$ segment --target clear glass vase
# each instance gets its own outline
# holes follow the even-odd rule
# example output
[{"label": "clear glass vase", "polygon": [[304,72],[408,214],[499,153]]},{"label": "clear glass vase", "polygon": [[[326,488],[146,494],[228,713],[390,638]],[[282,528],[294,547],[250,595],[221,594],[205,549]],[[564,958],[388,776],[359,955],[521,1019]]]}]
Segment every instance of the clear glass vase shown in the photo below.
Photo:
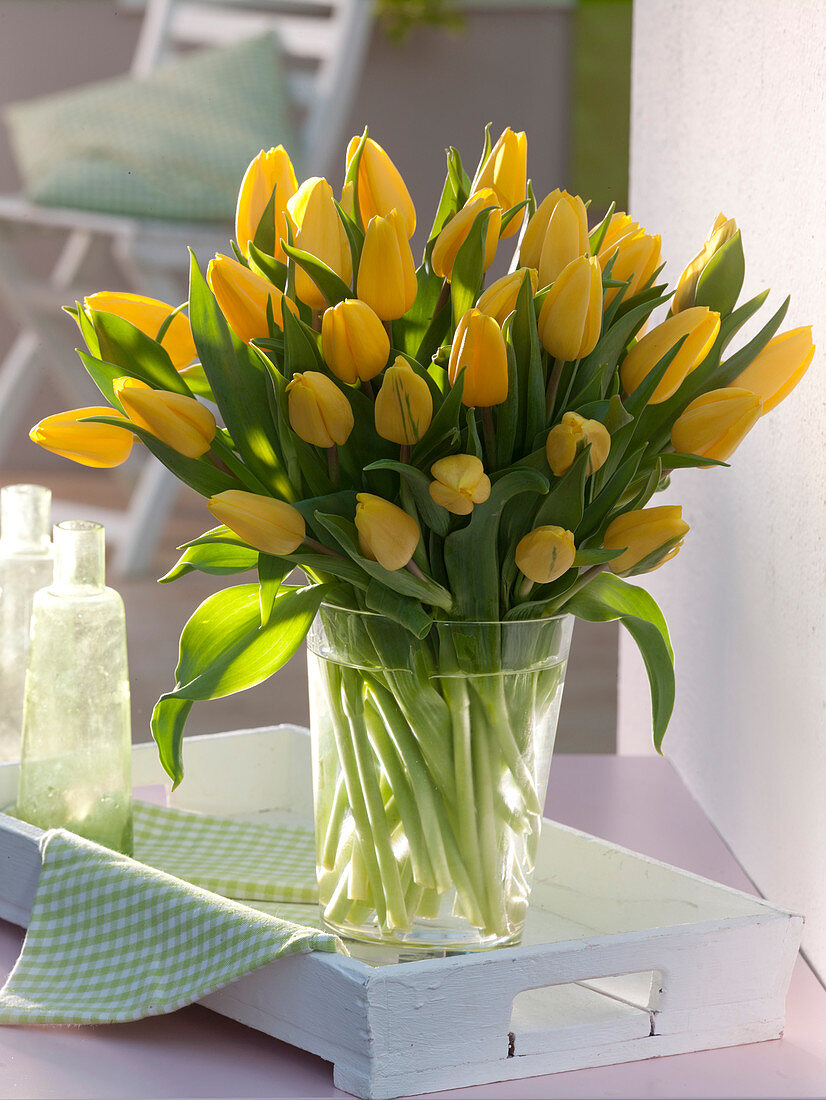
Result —
[{"label": "clear glass vase", "polygon": [[53,556],[50,535],[51,492],[43,486],[22,484],[6,486],[0,490],[0,762],[20,759],[23,699],[32,605],[35,592],[53,581]]},{"label": "clear glass vase", "polygon": [[318,878],[322,919],[345,938],[427,951],[483,949],[519,941],[528,905],[573,621],[569,616],[510,622],[436,622],[423,640],[415,637],[397,623],[379,615],[323,605],[308,637],[308,654]]},{"label": "clear glass vase", "polygon": [[54,529],[55,565],[53,585],[36,593],[33,606],[29,660],[25,689],[22,750],[17,805],[17,816],[42,828],[62,827],[118,851],[132,854],[132,829],[130,701],[127,662],[124,606],[119,594],[104,585],[104,529],[99,524],[75,521],[58,524]]}]

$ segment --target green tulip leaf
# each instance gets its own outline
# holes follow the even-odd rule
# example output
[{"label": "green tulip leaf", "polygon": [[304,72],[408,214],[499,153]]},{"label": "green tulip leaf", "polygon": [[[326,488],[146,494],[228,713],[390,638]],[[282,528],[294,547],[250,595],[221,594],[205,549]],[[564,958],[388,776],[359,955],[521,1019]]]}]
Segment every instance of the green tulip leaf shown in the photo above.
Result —
[{"label": "green tulip leaf", "polygon": [[242,460],[257,479],[267,485],[276,496],[288,501],[296,497],[296,491],[287,478],[278,448],[277,435],[270,411],[266,370],[259,359],[259,354],[237,338],[227,324],[200,270],[195,255],[191,252],[190,285],[190,312],[196,348],[225,425],[234,440]]},{"label": "green tulip leaf", "polygon": [[172,569],[159,579],[159,583],[169,583],[193,571],[219,576],[240,573],[257,567],[259,556],[257,551],[240,543],[236,545],[216,542],[190,546],[186,548]]},{"label": "green tulip leaf", "polygon": [[108,416],[92,416],[79,419],[81,423],[101,423],[128,430],[140,438],[153,455],[161,461],[176,477],[202,496],[210,497],[226,490],[239,488],[235,478],[214,466],[203,458],[197,459],[187,458],[160,441],[147,430],[131,422]]},{"label": "green tulip leaf", "polygon": [[675,693],[674,660],[667,627],[662,613],[651,595],[645,590],[629,584],[612,574],[603,572],[594,577],[590,582],[563,605],[564,611],[591,622],[619,620],[637,644],[645,665],[651,692],[654,747],[660,752],[663,740],[674,705]]},{"label": "green tulip leaf", "polygon": [[556,525],[572,532],[576,531],[583,517],[588,465],[590,458],[590,444],[579,453],[571,466],[561,478],[557,480],[541,503],[535,515],[532,526]]},{"label": "green tulip leaf", "polygon": [[123,369],[115,364],[107,363],[93,357],[77,348],[77,353],[87,372],[106,400],[115,408],[124,411],[114,392],[113,381],[123,375]]},{"label": "green tulip leaf", "polygon": [[320,585],[288,590],[275,599],[267,624],[262,628],[258,584],[248,584],[218,592],[202,603],[184,627],[181,637],[175,689],[161,696],[153,712],[152,730],[164,768],[176,787],[183,777],[182,743],[184,725],[192,702],[221,698],[249,688],[269,678],[294,655],[306,635],[326,592],[326,586]]},{"label": "green tulip leaf", "polygon": [[740,232],[738,231],[721,246],[708,262],[701,273],[696,286],[695,306],[705,306],[719,313],[722,317],[726,317],[733,311],[742,288],[745,275],[745,263]]},{"label": "green tulip leaf", "polygon": [[329,532],[349,557],[360,566],[362,570],[391,590],[429,605],[436,606],[449,611],[454,603],[449,592],[430,578],[419,578],[406,569],[387,570],[378,563],[363,556],[360,550],[356,529],[353,523],[341,517],[317,512],[315,517]]},{"label": "green tulip leaf", "polygon": [[714,466],[729,467],[730,463],[692,454],[684,454],[672,452],[665,452],[660,457],[663,469],[688,468],[705,468]]},{"label": "green tulip leaf", "polygon": [[282,559],[265,553],[259,553],[258,558],[259,592],[260,624],[263,629],[267,626],[271,616],[281,587],[288,574],[292,571],[292,566],[284,563]]},{"label": "green tulip leaf", "polygon": [[532,286],[529,276],[526,272],[518,294],[511,330],[511,338],[516,359],[518,379],[519,424],[523,426],[523,433],[519,445],[523,453],[531,447],[535,437],[545,429],[545,386],[541,347],[538,336]]},{"label": "green tulip leaf", "polygon": [[277,184],[273,188],[266,205],[259,219],[251,245],[255,248],[258,253],[270,257],[274,256],[277,244],[275,232],[276,212],[276,200]]},{"label": "green tulip leaf", "polygon": [[350,286],[324,262],[311,254],[287,243],[283,243],[284,252],[296,262],[313,281],[330,306],[334,306],[344,299],[353,296]]},{"label": "green tulip leaf", "polygon": [[484,278],[485,244],[488,224],[494,208],[488,207],[478,213],[465,239],[457,252],[451,273],[451,296],[453,325],[454,329],[463,315],[474,306],[480,294]]},{"label": "green tulip leaf", "polygon": [[503,469],[511,464],[517,440],[519,409],[519,374],[515,352],[511,337],[512,323],[510,317],[504,327],[503,335],[505,340],[508,368],[508,393],[505,402],[495,408],[496,469]]},{"label": "green tulip leaf", "polygon": [[388,589],[374,578],[369,583],[366,593],[365,602],[368,609],[393,621],[398,623],[419,639],[426,637],[432,626],[433,618],[427,613],[419,602]]},{"label": "green tulip leaf", "polygon": [[168,354],[160,344],[129,322],[111,313],[89,310],[90,316],[98,337],[101,359],[121,367],[121,374],[139,378],[153,387],[189,396],[189,389],[173,366]]},{"label": "green tulip leaf", "polygon": [[398,474],[405,482],[413,495],[416,507],[427,527],[441,536],[446,535],[450,522],[450,513],[443,507],[435,503],[429,492],[432,479],[421,470],[413,466],[395,460],[383,459],[375,461],[364,467],[365,473],[371,470],[389,470]]},{"label": "green tulip leaf", "polygon": [[413,450],[412,459],[414,465],[428,467],[438,457],[436,453],[445,440],[458,431],[462,407],[462,398],[464,382],[464,367],[435,413],[428,430]]},{"label": "green tulip leaf", "polygon": [[626,549],[585,548],[587,549],[578,549],[574,561],[574,567],[579,568],[584,568],[607,563],[624,553]]},{"label": "green tulip leaf", "polygon": [[616,203],[612,202],[607,212],[602,220],[591,232],[589,238],[589,248],[591,255],[596,256],[603,243],[609,227],[611,219],[615,210]]},{"label": "green tulip leaf", "polygon": [[286,287],[288,273],[286,264],[282,261],[276,259],[258,246],[256,242],[249,245],[250,258],[250,266],[252,270],[284,292]]},{"label": "green tulip leaf", "polygon": [[344,186],[352,185],[353,201],[356,223],[359,228],[364,229],[363,220],[360,209],[358,193],[358,175],[362,154],[368,138],[368,128],[366,125],[364,130],[349,162],[345,177]]}]

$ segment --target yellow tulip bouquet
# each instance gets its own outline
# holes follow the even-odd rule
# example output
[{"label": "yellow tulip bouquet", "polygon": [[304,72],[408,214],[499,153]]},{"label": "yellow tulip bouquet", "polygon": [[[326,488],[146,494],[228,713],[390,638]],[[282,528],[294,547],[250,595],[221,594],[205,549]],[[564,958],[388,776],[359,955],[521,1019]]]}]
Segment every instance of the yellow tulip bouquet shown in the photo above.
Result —
[{"label": "yellow tulip bouquet", "polygon": [[[160,698],[151,722],[164,766],[176,784],[182,779],[182,731],[193,702],[232,694],[267,679],[294,654],[312,626],[314,751],[320,893],[326,921],[351,934],[405,940],[439,919],[459,944],[458,921],[482,943],[502,943],[519,934],[528,896],[550,753],[531,744],[537,725],[555,725],[571,619],[620,620],[639,644],[651,683],[655,745],[660,748],[674,699],[673,657],[663,617],[650,595],[624,579],[657,568],[677,553],[688,530],[678,506],[647,507],[676,468],[722,466],[745,435],[802,377],[814,352],[808,328],[777,334],[787,301],[740,350],[727,354],[732,338],[763,304],[767,292],[737,306],[745,270],[740,233],[722,214],[672,295],[661,281],[660,239],[613,209],[590,230],[584,200],[557,189],[537,204],[527,179],[526,135],[506,130],[492,147],[488,128],[480,162],[472,178],[452,148],[441,198],[418,269],[409,242],[417,226],[414,205],[395,164],[367,132],[351,141],[340,200],[321,177],[298,183],[284,148],[262,152],[248,168],[239,195],[233,256],[217,255],[204,272],[192,256],[189,302],[178,308],[130,295],[94,294],[71,310],[88,345],[80,359],[110,406],[50,416],[31,431],[35,442],[86,465],[111,466],[125,460],[136,437],[181,480],[204,497],[218,525],[188,544],[164,583],[195,570],[221,576],[257,569],[258,581],[225,588],[205,601],[183,630],[175,688]],[[485,286],[485,273],[508,243],[514,250],[508,273]],[[651,312],[670,303],[667,317],[646,332]],[[308,578],[304,587],[285,583],[295,566]]]}]

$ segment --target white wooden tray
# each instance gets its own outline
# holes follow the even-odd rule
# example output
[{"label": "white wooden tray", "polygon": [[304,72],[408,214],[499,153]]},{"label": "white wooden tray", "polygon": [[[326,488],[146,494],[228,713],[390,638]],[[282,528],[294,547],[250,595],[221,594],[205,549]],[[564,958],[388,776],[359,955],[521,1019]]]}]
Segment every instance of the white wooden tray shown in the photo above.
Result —
[{"label": "white wooden tray", "polygon": [[[483,953],[404,962],[394,953],[363,958],[318,954],[295,956],[272,963],[202,1000],[206,1007],[334,1062],[335,1085],[362,1098],[386,1098],[771,1039],[782,1034],[786,993],[802,930],[802,918],[772,904],[613,845],[551,821],[545,821],[526,936],[521,945]],[[266,820],[313,818],[308,731],[290,725],[186,739],[186,780],[169,801],[182,808]],[[38,830],[0,813],[0,916],[25,927],[30,914],[39,873]],[[134,747],[133,778],[135,785],[165,783],[153,743]],[[17,764],[0,765],[0,805],[12,804],[16,794]]]}]

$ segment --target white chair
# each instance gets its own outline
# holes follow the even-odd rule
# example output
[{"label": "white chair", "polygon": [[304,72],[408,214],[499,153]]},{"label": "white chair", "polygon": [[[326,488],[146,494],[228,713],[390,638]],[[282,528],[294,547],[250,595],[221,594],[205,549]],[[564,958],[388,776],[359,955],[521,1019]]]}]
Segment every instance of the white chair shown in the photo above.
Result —
[{"label": "white chair", "polygon": [[[43,371],[63,399],[74,406],[89,404],[90,393],[60,324],[59,307],[96,288],[82,286],[83,268],[96,244],[106,245],[133,290],[176,303],[182,299],[188,244],[203,258],[217,250],[226,251],[232,227],[150,221],[85,211],[37,206],[19,195],[0,196],[0,298],[21,330],[0,368],[0,462],[12,428],[20,422]],[[299,159],[309,174],[325,174],[330,170],[362,68],[371,25],[371,0],[191,0],[148,0],[130,73],[139,78],[181,49],[234,43],[271,31],[278,36],[287,69],[287,84],[296,116]],[[179,482],[150,455],[143,464],[126,511],[86,508],[87,514],[103,522],[115,551],[113,567],[120,576],[137,575],[146,570],[175,500]],[[38,227],[69,232],[56,265],[47,279],[36,280],[23,271],[13,245],[15,235]],[[68,506],[55,502],[54,514],[61,519]]]}]

